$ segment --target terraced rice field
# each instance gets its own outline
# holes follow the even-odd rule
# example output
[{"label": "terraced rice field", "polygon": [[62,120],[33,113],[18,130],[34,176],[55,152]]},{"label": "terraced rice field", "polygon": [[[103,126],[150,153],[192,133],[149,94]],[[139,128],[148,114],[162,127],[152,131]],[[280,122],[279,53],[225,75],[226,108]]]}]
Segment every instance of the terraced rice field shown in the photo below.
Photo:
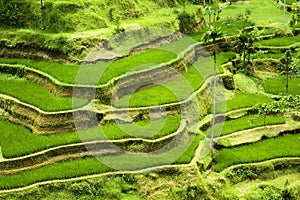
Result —
[{"label": "terraced rice field", "polygon": [[300,149],[299,143],[300,141],[300,137],[299,133],[294,135],[285,135],[281,137],[266,140],[258,142],[254,144],[246,145],[245,146],[223,149],[219,152],[217,158],[218,162],[215,168],[216,171],[220,171],[230,166],[238,164],[247,163],[254,163],[258,162],[272,159],[276,158],[289,157],[299,157]]},{"label": "terraced rice field", "polygon": [[[227,27],[225,17],[238,13],[247,6],[261,5],[260,10],[254,10],[251,19],[261,26],[266,25],[259,12],[272,10],[276,7],[266,7],[266,1],[256,1],[224,8],[222,22],[215,22],[216,26],[227,28],[224,35],[233,37],[229,40],[220,40],[218,46],[202,42],[203,31],[191,35],[198,43],[187,37],[172,41],[157,48],[144,49],[117,57],[109,62],[103,62],[84,64],[66,64],[26,59],[8,58],[0,58],[0,192],[50,182],[87,179],[104,175],[110,175],[145,172],[149,170],[187,168],[195,168],[209,176],[221,177],[223,173],[236,167],[278,159],[300,158],[299,133],[300,123],[293,114],[300,110],[266,115],[258,114],[253,108],[258,104],[271,104],[281,98],[277,95],[284,92],[284,76],[280,75],[275,78],[260,79],[255,68],[251,76],[242,75],[246,80],[236,83],[232,71],[232,61],[242,59],[231,42],[238,33],[230,31],[243,26],[237,22]],[[251,64],[257,59],[279,59],[283,56],[282,48],[299,47],[299,35],[288,37],[278,37],[254,42],[256,48],[272,51],[268,53],[260,52],[252,56]],[[216,113],[213,113],[213,93],[214,67],[213,58],[210,54],[215,47],[217,49],[216,60],[217,71],[216,78],[217,85]],[[290,81],[290,94],[299,96],[299,76]],[[282,12],[276,9],[268,23],[278,26],[280,19],[274,15]],[[152,180],[159,178],[151,173]],[[250,20],[247,25],[253,25]],[[263,73],[269,73],[267,68]]]}]

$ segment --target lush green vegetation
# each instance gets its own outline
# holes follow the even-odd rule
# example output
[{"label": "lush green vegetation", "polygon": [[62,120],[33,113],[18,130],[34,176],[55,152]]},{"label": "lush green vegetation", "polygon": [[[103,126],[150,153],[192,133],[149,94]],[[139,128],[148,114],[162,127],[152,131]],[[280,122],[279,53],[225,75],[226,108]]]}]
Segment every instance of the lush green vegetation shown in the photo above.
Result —
[{"label": "lush green vegetation", "polygon": [[54,183],[39,187],[35,189],[25,192],[26,194],[22,192],[12,194],[2,195],[0,196],[5,199],[9,196],[9,200],[26,199],[89,199],[96,199],[100,200],[111,199],[134,200],[143,200],[137,196],[140,196],[133,191],[139,189],[138,180],[134,175],[125,175],[120,175],[99,177],[95,179],[91,180],[78,181],[56,184]]},{"label": "lush green vegetation", "polygon": [[185,164],[190,163],[193,158],[195,154],[195,152],[199,145],[199,140],[200,142],[201,137],[200,135],[196,135],[194,138],[193,142],[191,144],[184,154],[175,161],[176,164]]},{"label": "lush green vegetation", "polygon": [[[299,115],[298,108],[298,96],[287,95],[283,97],[276,96],[276,102],[260,88],[262,83],[266,93],[275,94],[285,93],[285,76],[281,75],[275,78],[268,78],[280,70],[256,73],[260,77],[269,77],[263,82],[256,78],[252,67],[253,59],[279,59],[283,57],[282,49],[299,46],[300,36],[293,30],[294,36],[281,36],[291,32],[290,21],[292,12],[283,13],[282,2],[271,0],[229,1],[220,1],[214,5],[209,1],[181,0],[147,0],[143,1],[125,0],[112,1],[104,0],[67,0],[53,0],[45,1],[45,7],[41,9],[41,1],[26,0],[22,1],[0,1],[0,36],[1,56],[15,58],[0,58],[0,63],[24,65],[67,84],[98,85],[107,83],[121,76],[168,63],[181,55],[196,41],[203,42],[203,36],[212,30],[219,30],[227,41],[235,41],[232,37],[241,36],[241,32],[252,32],[257,37],[272,34],[275,38],[258,41],[252,46],[252,41],[248,40],[248,45],[242,42],[233,44],[233,51],[241,55],[228,51],[217,55],[218,74],[225,73],[221,65],[231,60],[237,56],[238,60],[231,69],[240,73],[247,72],[246,75],[234,74],[235,90],[226,90],[222,87],[217,92],[217,100],[222,101],[220,96],[228,93],[228,100],[217,103],[217,112],[238,111],[229,114],[237,117],[245,113],[237,109],[250,108],[258,104],[259,114],[248,115],[217,124],[214,128],[220,131],[221,136],[266,125],[285,124],[283,128],[292,128],[298,126]],[[182,168],[176,167],[166,168],[136,175],[114,175],[99,178],[94,185],[94,179],[69,183],[47,185],[45,190],[38,186],[30,191],[32,195],[8,195],[3,198],[30,199],[139,199],[143,197],[154,199],[239,199],[237,197],[275,199],[273,188],[266,188],[267,179],[261,184],[254,182],[259,190],[249,194],[250,183],[232,186],[222,173],[216,174],[198,173],[212,164],[217,173],[235,164],[258,162],[280,157],[300,157],[300,133],[292,135],[281,135],[275,138],[267,138],[255,143],[216,150],[216,165],[210,162],[214,151],[203,160],[197,155],[193,166]],[[146,86],[114,103],[120,107],[135,107],[133,111],[137,121],[131,124],[120,124],[112,123],[74,132],[49,135],[35,135],[23,126],[9,122],[9,114],[0,108],[0,161],[4,158],[15,158],[59,146],[77,144],[82,142],[108,139],[117,140],[128,138],[138,138],[157,139],[178,131],[182,121],[179,115],[155,120],[150,119],[137,107],[171,103],[184,100],[203,85],[206,79],[213,75],[213,62],[211,57],[206,57],[187,67],[187,71],[179,77],[160,85]],[[134,170],[165,165],[190,163],[205,134],[189,135],[165,146],[167,151],[158,151],[148,154],[134,153],[145,147],[136,143],[129,147],[132,152],[125,154],[107,156],[80,158],[65,161],[14,174],[0,176],[0,190],[22,187],[43,181],[71,178],[120,170]],[[42,87],[25,79],[0,73],[0,93],[6,94],[46,111],[60,111],[72,109],[74,99],[81,106],[87,104],[86,99],[58,98]],[[88,53],[103,40],[115,35],[107,44],[113,52],[122,56],[127,55],[132,48],[146,43],[155,38],[171,34],[142,27],[165,27],[190,33],[191,38],[185,37],[155,49],[146,50],[111,62],[84,65],[63,63],[81,63]],[[298,77],[289,81],[289,92],[293,95],[299,94],[300,78]],[[277,198],[290,195],[289,179],[284,186],[285,190],[278,190]],[[240,71],[238,67],[244,58],[250,61]],[[271,48],[267,50],[255,52],[256,47]],[[297,48],[292,50],[294,58],[299,57]],[[281,115],[263,115],[274,112],[286,112]],[[98,59],[97,55],[90,55],[89,62]],[[264,61],[260,61],[259,70],[264,70]],[[275,69],[275,66],[266,66],[266,70]],[[299,196],[299,186],[293,192]],[[297,0],[287,0],[288,5]],[[19,57],[26,57],[32,59],[16,59]],[[248,191],[238,194],[247,187]],[[199,6],[205,2],[206,8]],[[211,128],[205,132],[210,135]],[[205,22],[201,21],[204,13]]]},{"label": "lush green vegetation", "polygon": [[220,15],[221,19],[225,19],[229,17],[235,16],[245,12],[246,9],[250,9],[251,13],[249,20],[255,23],[256,25],[269,26],[280,28],[282,28],[283,19],[285,19],[284,23],[287,23],[290,16],[290,12],[289,14],[288,12],[286,18],[284,18],[284,12],[276,7],[276,5],[273,0],[252,0],[250,1],[241,3],[239,2],[233,3],[232,5],[225,7]]},{"label": "lush green vegetation", "polygon": [[0,176],[0,189],[7,189],[25,186],[38,182],[57,179],[63,179],[81,176],[107,172],[114,171],[96,159],[97,158],[81,158],[83,159],[78,159],[50,165],[37,169],[16,174],[5,176]]},{"label": "lush green vegetation", "polygon": [[[117,60],[109,64],[105,63],[101,63],[92,65],[86,65],[86,66],[62,64],[53,62],[38,61],[25,59],[9,59],[1,58],[0,61],[1,63],[14,64],[22,64],[28,67],[34,68],[51,75],[58,80],[64,83],[77,84],[90,84],[97,85],[98,80],[101,85],[104,84],[112,79],[130,71],[141,70],[141,67],[145,68],[150,66],[157,65],[171,60],[177,57],[174,53],[165,50],[157,49],[151,49],[149,50],[132,56]],[[79,78],[76,83],[76,78],[79,72],[88,76],[93,76],[97,75],[97,80],[93,79],[91,80],[96,82],[90,82],[91,78],[85,78],[83,79]]]},{"label": "lush green vegetation", "polygon": [[252,58],[255,59],[279,59],[283,57],[285,55],[282,53],[260,53],[253,55]]},{"label": "lush green vegetation", "polygon": [[[270,115],[266,116],[265,120],[263,115],[247,115],[247,116],[232,120],[226,121],[224,123],[216,124],[215,129],[219,130],[223,130],[222,131],[220,135],[221,136],[227,135],[235,132],[262,126],[267,125],[273,125],[286,123],[284,117],[280,116],[276,116]],[[212,133],[211,132],[211,128],[207,130],[208,134]]]},{"label": "lush green vegetation", "polygon": [[273,138],[244,146],[225,149],[221,149],[217,154],[217,163],[215,166],[215,171],[220,171],[230,166],[243,163],[250,163],[262,161],[271,159],[275,158],[300,156],[300,148],[299,144],[300,140],[300,134],[296,134],[294,135],[287,135],[277,138]]},{"label": "lush green vegetation", "polygon": [[180,116],[174,116],[174,117],[170,117],[165,120],[164,119],[148,122],[150,121],[143,121],[133,125],[127,124],[123,125],[111,124],[107,125],[74,132],[57,134],[46,136],[32,134],[29,130],[22,126],[14,124],[8,121],[0,121],[0,145],[2,149],[3,156],[8,158],[20,156],[36,152],[53,147],[87,141],[109,139],[118,139],[127,138],[132,136],[137,137],[144,137],[153,139],[165,136],[174,132],[180,127]]},{"label": "lush green vegetation", "polygon": [[[258,93],[256,94],[246,93],[240,92],[236,94],[235,95],[235,96],[225,102],[221,102],[217,103],[216,108],[217,112],[221,113],[225,111],[224,109],[226,105],[226,109],[227,113],[229,111],[240,109],[243,108],[247,108],[255,106],[256,104],[263,103],[271,103],[273,100],[263,94]],[[212,108],[210,108],[210,113],[212,110]]]},{"label": "lush green vegetation", "polygon": [[[16,98],[20,100],[25,103],[33,105],[45,111],[52,111],[71,110],[73,107],[72,98],[62,98],[56,97],[43,87],[29,81],[23,78],[19,78],[12,76],[0,74],[0,92]],[[80,99],[75,99],[77,106],[82,106],[88,103],[88,100]]]},{"label": "lush green vegetation", "polygon": [[298,2],[298,0],[284,0],[286,1],[282,0],[281,1],[282,3],[287,2],[285,3],[290,5],[294,3]]},{"label": "lush green vegetation", "polygon": [[[111,169],[116,167],[125,170],[131,170],[140,169],[151,166],[164,165],[169,163],[173,161],[177,157],[187,150],[193,142],[195,137],[190,137],[190,139],[180,146],[166,153],[155,155],[151,155],[145,156],[137,154],[127,154],[115,156],[109,156],[94,158],[87,158],[75,159],[71,161],[65,161],[60,163],[56,163],[51,165],[28,171],[10,175],[0,176],[0,189],[6,189],[25,186],[33,183],[38,182],[57,179],[64,179],[68,178],[81,176],[86,175],[97,174],[109,171],[115,171]],[[105,165],[106,163],[109,167]]]},{"label": "lush green vegetation", "polygon": [[300,35],[296,35],[298,36],[282,37],[274,38],[266,40],[262,40],[256,43],[256,45],[261,46],[267,46],[280,47],[284,47],[296,44],[297,43],[300,41]]},{"label": "lush green vegetation", "polygon": [[[193,92],[197,89],[204,83],[205,79],[213,74],[213,64],[211,58],[206,57],[198,61],[191,67],[189,67],[188,71],[181,76],[165,84],[141,90],[134,93],[130,96],[129,95],[122,98],[116,105],[121,106],[125,106],[129,105],[131,107],[158,105],[174,102],[180,101],[185,99]],[[221,65],[229,60],[236,55],[232,52],[227,52],[218,54],[217,59],[218,73],[224,73]]]},{"label": "lush green vegetation", "polygon": [[[282,75],[281,75],[276,78],[272,78],[268,79],[264,82],[264,88],[267,93],[276,94],[281,94],[279,93],[285,94],[286,90],[285,86],[286,80],[286,76]],[[289,94],[295,95],[299,95],[300,93],[299,87],[300,85],[300,78],[295,78],[290,80],[289,81]]]}]

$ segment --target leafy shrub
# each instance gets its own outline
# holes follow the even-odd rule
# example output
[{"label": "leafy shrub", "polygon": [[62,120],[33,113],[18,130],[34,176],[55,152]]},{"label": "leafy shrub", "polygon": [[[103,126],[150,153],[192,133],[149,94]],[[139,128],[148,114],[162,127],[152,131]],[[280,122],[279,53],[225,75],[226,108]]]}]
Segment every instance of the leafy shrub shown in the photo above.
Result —
[{"label": "leafy shrub", "polygon": [[282,200],[283,198],[280,190],[274,187],[270,186],[263,186],[258,188],[257,188],[252,191],[251,192],[247,194],[246,199],[249,200],[255,200],[259,199],[262,200]]},{"label": "leafy shrub", "polygon": [[75,183],[69,186],[68,190],[74,194],[75,196],[79,196],[87,194],[92,194],[92,189],[89,183],[88,183],[84,181],[82,182]]},{"label": "leafy shrub", "polygon": [[201,8],[200,10],[199,8],[195,13],[188,13],[184,11],[185,12],[180,13],[177,17],[177,18],[179,25],[179,30],[184,33],[190,33],[200,28],[197,26],[201,25],[201,21],[203,17]]}]

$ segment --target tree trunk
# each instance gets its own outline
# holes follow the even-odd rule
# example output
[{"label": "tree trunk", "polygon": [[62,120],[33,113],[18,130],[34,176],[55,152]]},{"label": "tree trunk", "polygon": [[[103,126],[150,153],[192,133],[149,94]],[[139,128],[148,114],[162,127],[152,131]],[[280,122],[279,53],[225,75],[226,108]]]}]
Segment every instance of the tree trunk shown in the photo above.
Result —
[{"label": "tree trunk", "polygon": [[288,94],[289,81],[288,68],[288,64],[286,64],[286,94]]},{"label": "tree trunk", "polygon": [[213,38],[214,49],[213,53],[214,61],[214,76],[213,93],[213,111],[212,128],[211,139],[210,143],[210,147],[213,149],[214,145],[213,138],[214,140],[215,129],[214,131],[215,124],[216,108],[216,89],[217,83],[216,76],[217,72],[216,63],[216,51],[215,42],[215,38]]},{"label": "tree trunk", "polygon": [[41,9],[44,9],[45,8],[44,1],[42,0],[40,0],[41,5]]},{"label": "tree trunk", "polygon": [[244,68],[247,66],[245,65],[246,61],[245,63],[246,57],[246,50],[244,50],[243,55],[243,68]]}]

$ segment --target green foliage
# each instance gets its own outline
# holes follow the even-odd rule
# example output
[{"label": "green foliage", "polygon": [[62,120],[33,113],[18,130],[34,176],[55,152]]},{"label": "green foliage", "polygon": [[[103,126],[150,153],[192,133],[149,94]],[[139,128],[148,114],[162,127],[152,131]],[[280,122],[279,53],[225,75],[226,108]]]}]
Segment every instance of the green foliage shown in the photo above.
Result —
[{"label": "green foliage", "polygon": [[264,200],[280,200],[285,199],[282,195],[280,190],[271,186],[266,186],[268,187],[260,187],[256,188],[246,195],[246,199],[249,200],[255,200],[259,199]]},{"label": "green foliage", "polygon": [[185,12],[180,13],[177,17],[177,18],[179,25],[179,31],[183,32],[184,33],[189,33],[194,32],[194,31],[199,29],[199,27],[198,27],[203,18],[202,11],[203,10],[199,9],[194,13],[188,13],[184,11]]},{"label": "green foliage", "polygon": [[201,139],[201,136],[200,135],[196,135],[194,138],[193,142],[191,144],[184,154],[175,161],[175,164],[185,164],[190,163],[193,158],[194,158],[196,149],[198,148],[200,139]]},{"label": "green foliage", "polygon": [[0,189],[6,189],[20,187],[32,184],[38,181],[38,182],[57,179],[63,179],[80,176],[101,173],[107,172],[109,171],[114,171],[108,167],[100,162],[95,158],[84,158],[80,159],[76,159],[71,161],[67,161],[50,165],[33,170],[19,173],[11,175],[3,176],[0,177]]},{"label": "green foliage", "polygon": [[[201,59],[192,66],[188,68],[188,72],[184,73],[182,77],[179,77],[165,84],[139,90],[131,95],[124,96],[120,101],[116,102],[116,105],[121,107],[126,106],[128,101],[130,102],[129,106],[132,107],[159,105],[173,102],[177,102],[186,99],[191,93],[199,88],[204,82],[204,80],[213,74],[213,67],[211,57]],[[236,55],[232,52],[218,53],[217,60],[218,73],[224,73],[221,65],[226,62]]]},{"label": "green foliage", "polygon": [[[256,93],[258,94],[255,94],[239,92],[233,98],[228,100],[225,102],[223,102],[217,103],[216,108],[217,106],[217,112],[221,113],[225,111],[223,110],[222,110],[224,103],[226,106],[226,110],[227,112],[230,111],[243,108],[249,108],[257,104],[262,103],[271,103],[272,101],[270,98],[262,94]],[[211,113],[211,108],[210,111]]]},{"label": "green foliage", "polygon": [[[252,75],[254,72],[253,66],[251,62],[250,63],[251,54],[255,53],[254,47],[254,43],[257,39],[257,37],[256,32],[251,32],[241,31],[237,37],[238,39],[236,40],[234,45],[235,47],[236,52],[239,53],[242,64],[242,66],[239,66],[239,63],[237,63],[233,66],[235,67],[234,71],[238,71],[243,72],[248,75]],[[246,60],[247,58],[247,62],[246,64]]]},{"label": "green foliage", "polygon": [[[39,135],[32,134],[29,130],[24,127],[12,123],[8,121],[0,121],[0,130],[1,128],[0,137],[0,145],[2,148],[2,152],[4,157],[9,158],[21,156],[54,147],[64,145],[83,142],[87,141],[109,139],[119,139],[131,137],[130,136],[126,130],[130,130],[131,124],[119,126],[116,124],[111,124],[93,128],[67,133],[56,134],[47,136]],[[168,117],[160,130],[153,129],[158,132],[149,138],[151,139],[159,138],[175,132],[179,128],[180,124],[180,116]],[[152,121],[153,125],[151,126],[161,126],[163,120],[155,120],[157,121]],[[131,128],[131,132],[129,134],[134,135],[135,132],[132,132],[138,127],[143,125],[140,124],[136,124],[135,129]],[[149,127],[147,132],[154,132]],[[148,123],[150,121],[144,121],[144,123]],[[144,138],[148,136],[144,134]],[[82,138],[84,134],[84,139]]]},{"label": "green foliage", "polygon": [[[281,75],[276,78],[271,78],[267,79],[264,83],[264,88],[267,93],[274,94],[285,94],[286,90],[285,86],[286,80],[286,76],[282,75]],[[300,93],[299,86],[300,82],[300,78],[293,78],[295,79],[291,79],[289,82],[288,94],[295,95],[299,95]]]},{"label": "green foliage", "polygon": [[286,135],[279,137],[261,141],[256,143],[242,146],[238,147],[222,149],[218,152],[217,157],[217,163],[215,166],[215,171],[220,171],[230,166],[238,164],[258,162],[272,159],[276,158],[287,157],[293,157],[300,156],[300,148],[299,144],[300,140],[299,133],[294,135]]},{"label": "green foliage", "polygon": [[[33,105],[45,111],[54,111],[71,110],[73,107],[72,98],[62,98],[56,97],[52,94],[46,89],[23,78],[19,78],[11,76],[0,74],[0,92],[16,98],[20,100],[25,103]],[[89,100],[83,99],[75,98],[77,108],[87,104]]]},{"label": "green foliage", "polygon": [[255,45],[262,46],[280,47],[286,47],[292,45],[293,45],[299,42],[300,36],[300,35],[296,35],[298,36],[292,36],[278,37],[266,40],[261,40],[257,42],[255,42]]},{"label": "green foliage", "polygon": [[[96,69],[102,68],[108,66],[101,76],[99,84],[104,84],[112,79],[122,75],[128,72],[136,71],[150,67],[149,64],[152,66],[162,63],[167,62],[177,57],[174,53],[165,50],[157,49],[151,49],[144,52],[128,57],[123,58],[115,61],[109,64],[105,63],[101,63],[87,66],[81,65],[83,66],[78,65],[64,64],[53,62],[40,61],[25,59],[14,59],[0,58],[0,63],[13,64],[22,64],[28,67],[34,68],[51,75],[58,80],[64,83],[74,84],[79,71],[81,67],[86,71],[84,72],[91,75],[95,73],[95,71],[100,71]],[[97,85],[97,83],[91,83],[89,84]],[[88,84],[86,83],[76,83],[79,84]]]},{"label": "green foliage", "polygon": [[[230,134],[235,132],[253,128],[260,127],[266,125],[271,125],[282,124],[286,123],[284,117],[278,116],[274,116],[270,115],[266,116],[265,123],[264,122],[264,115],[247,115],[247,116],[236,119],[230,120],[220,124],[216,124],[215,126],[221,127],[219,128],[215,128],[218,130],[222,130],[221,135],[221,136]],[[208,134],[210,134],[211,130],[211,128],[207,130]]]}]

